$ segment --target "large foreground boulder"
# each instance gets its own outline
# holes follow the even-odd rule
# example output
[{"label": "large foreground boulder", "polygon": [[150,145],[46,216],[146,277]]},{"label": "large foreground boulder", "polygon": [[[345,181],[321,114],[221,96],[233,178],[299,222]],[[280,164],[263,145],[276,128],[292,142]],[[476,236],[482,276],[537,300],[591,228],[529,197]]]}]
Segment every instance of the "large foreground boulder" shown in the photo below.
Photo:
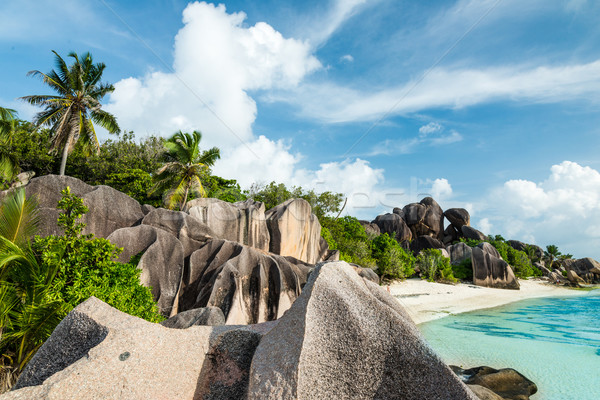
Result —
[{"label": "large foreground boulder", "polygon": [[279,320],[250,326],[192,326],[185,329],[171,329],[124,314],[93,297],[79,305],[62,321],[24,370],[13,391],[0,396],[1,400],[142,399],[284,399],[446,399],[477,400],[475,396],[426,344],[416,326],[398,302],[379,286],[358,276],[351,266],[343,262],[321,264],[312,272],[301,296]]},{"label": "large foreground boulder", "polygon": [[302,287],[305,283],[312,266],[292,258],[271,254],[231,241],[218,239],[210,241],[190,256],[188,270],[184,277],[179,303],[179,310],[186,310],[203,307],[217,307],[221,309],[228,324],[250,324],[274,320],[280,317],[287,310],[300,294]]},{"label": "large foreground boulder", "polygon": [[507,289],[517,289],[521,288],[514,274],[513,270],[507,262],[496,256],[497,253],[489,252],[487,246],[472,248],[473,284],[480,286]]},{"label": "large foreground boulder", "polygon": [[265,207],[263,203],[254,201],[250,199],[246,201],[233,204],[218,199],[210,198],[198,198],[189,202],[186,209],[188,213],[212,229],[217,238],[233,241],[263,250],[268,251],[270,242],[269,233],[265,218]]},{"label": "large foreground boulder", "polygon": [[42,400],[59,399],[63,400],[178,399],[244,399],[247,390],[248,372],[253,354],[262,336],[272,326],[193,326],[187,329],[171,329],[124,314],[95,298],[91,298],[78,306],[60,323],[51,336],[32,359],[20,377],[13,391],[1,396],[1,400],[34,399]]},{"label": "large foreground boulder", "polygon": [[184,271],[184,248],[180,241],[173,235],[161,229],[147,225],[140,225],[135,227],[123,228],[115,231],[108,237],[109,241],[119,247],[125,248],[116,261],[127,263],[135,256],[141,255],[137,265],[142,271],[140,281],[144,286],[151,287],[154,300],[158,302],[159,311],[163,315],[168,317],[176,314],[180,310],[178,306],[178,297]]},{"label": "large foreground boulder", "polygon": [[314,264],[320,260],[322,255],[322,250],[320,244],[321,226],[317,218],[312,212],[310,204],[306,201],[302,199],[291,199],[267,211],[265,215],[270,236],[270,240],[269,251],[275,254],[286,256],[290,256],[307,263]]},{"label": "large foreground boulder", "polygon": [[462,237],[469,239],[483,241],[488,240],[488,237],[480,231],[470,226],[464,225],[463,225],[460,230],[462,234]]},{"label": "large foreground boulder", "polygon": [[477,399],[474,395],[425,343],[417,327],[399,303],[378,285],[360,278],[350,266],[343,262],[319,264],[311,274],[302,294],[272,330],[263,337],[254,355],[250,372],[248,399],[462,399]]}]

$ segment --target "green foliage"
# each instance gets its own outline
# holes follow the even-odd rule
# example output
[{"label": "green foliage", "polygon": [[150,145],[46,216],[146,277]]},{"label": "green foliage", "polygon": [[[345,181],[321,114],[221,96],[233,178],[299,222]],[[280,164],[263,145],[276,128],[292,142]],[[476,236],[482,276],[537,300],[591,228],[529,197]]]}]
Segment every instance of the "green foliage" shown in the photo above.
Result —
[{"label": "green foliage", "polygon": [[79,236],[85,227],[85,224],[78,221],[83,215],[89,211],[88,207],[83,204],[83,200],[70,192],[70,187],[67,187],[61,191],[61,198],[58,203],[58,209],[62,210],[58,218],[58,225],[65,230],[65,237],[72,238]]},{"label": "green foliage", "polygon": [[472,261],[470,257],[463,260],[459,265],[451,265],[454,277],[460,280],[466,280],[473,281],[473,276]]},{"label": "green foliage", "polygon": [[200,151],[201,132],[195,131],[191,134],[178,131],[164,143],[166,151],[164,155],[165,164],[157,170],[154,176],[155,183],[150,192],[162,194],[167,207],[171,209],[184,209],[190,194],[200,197],[206,197],[206,192],[200,179],[210,173],[210,168],[220,157],[220,150],[215,147],[205,151]]},{"label": "green foliage", "polygon": [[453,270],[450,264],[450,260],[442,255],[441,251],[437,249],[426,249],[419,254],[416,260],[416,264],[421,272],[423,279],[426,279],[431,282],[437,281],[446,282],[456,282],[457,280],[453,274]]},{"label": "green foliage", "polygon": [[463,238],[459,238],[461,239],[459,241],[464,243],[466,244],[470,247],[475,247],[479,244],[483,242],[484,241],[479,240]]},{"label": "green foliage", "polygon": [[415,259],[412,254],[403,249],[401,245],[394,239],[390,238],[388,234],[385,233],[373,239],[372,244],[372,255],[375,259],[378,267],[378,273],[382,279],[389,280],[400,279],[404,279],[414,274],[414,269]]},{"label": "green foliage", "polygon": [[102,63],[94,63],[91,53],[85,53],[80,57],[74,51],[67,55],[73,59],[73,63],[69,66],[60,55],[53,50],[55,57],[56,69],[46,74],[36,70],[30,71],[28,75],[39,77],[56,95],[36,95],[26,96],[22,99],[35,106],[43,107],[45,109],[34,116],[36,125],[49,127],[52,134],[52,149],[56,151],[61,150],[62,158],[60,169],[60,175],[64,175],[67,157],[77,143],[87,155],[98,152],[99,146],[93,123],[101,126],[111,133],[118,133],[120,129],[114,116],[101,109],[101,99],[115,89],[112,85],[100,82],[106,65]]},{"label": "green foliage", "polygon": [[[124,264],[113,261],[121,250],[105,239],[95,238],[91,235],[79,236],[84,226],[78,220],[87,209],[79,198],[73,196],[68,188],[63,191],[59,206],[62,211],[58,221],[65,231],[65,236],[36,237],[32,244],[23,238],[31,233],[37,222],[36,209],[29,206],[30,199],[26,199],[21,190],[4,200],[0,207],[2,219],[10,222],[3,226],[0,242],[0,355],[0,381],[9,387],[61,320],[77,305],[91,296],[95,296],[122,311],[155,322],[164,318],[159,314],[150,290],[139,283],[140,272],[134,264]],[[19,225],[10,221],[20,221]]]},{"label": "green foliage", "polygon": [[553,264],[556,259],[559,259],[562,254],[556,245],[548,245],[547,247],[546,245],[546,250],[544,253],[544,257],[546,260],[548,268],[551,270],[553,269]]},{"label": "green foliage", "polygon": [[366,268],[375,268],[376,264],[375,260],[371,257],[371,244],[363,228],[355,217],[344,216],[346,217],[336,219],[329,217],[324,217],[320,220],[322,227],[322,235],[325,234],[331,249],[340,251],[340,259],[350,263],[354,263]]},{"label": "green foliage", "polygon": [[239,201],[243,201],[247,199],[246,195],[242,191],[236,180],[231,179],[231,180],[208,174],[202,178],[204,187],[207,193],[207,197],[215,198],[232,203]]},{"label": "green foliage", "polygon": [[313,190],[306,190],[300,187],[294,187],[290,190],[282,183],[271,182],[265,185],[253,184],[249,190],[245,192],[248,198],[263,202],[267,210],[272,208],[292,198],[301,198],[307,201],[311,205],[312,211],[320,220],[325,217],[330,217],[340,212],[342,207],[343,194],[326,191],[327,192],[317,193]]}]

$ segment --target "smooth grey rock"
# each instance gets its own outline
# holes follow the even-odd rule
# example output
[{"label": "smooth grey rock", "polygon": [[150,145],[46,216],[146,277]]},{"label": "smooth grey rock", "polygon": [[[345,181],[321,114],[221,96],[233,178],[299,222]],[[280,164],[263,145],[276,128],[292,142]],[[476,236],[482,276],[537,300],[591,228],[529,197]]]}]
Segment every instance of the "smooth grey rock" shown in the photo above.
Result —
[{"label": "smooth grey rock", "polygon": [[398,302],[379,286],[358,276],[349,264],[343,262],[318,264],[311,274],[302,294],[271,331],[264,336],[256,350],[250,371],[248,399],[413,399],[478,399],[473,394],[427,345],[416,326]]},{"label": "smooth grey rock", "polygon": [[484,234],[476,229],[465,225],[461,227],[462,238],[463,237],[469,239],[485,241],[489,238]]},{"label": "smooth grey rock", "polygon": [[503,260],[494,256],[478,247],[474,247],[472,253],[473,281],[475,285],[487,287],[507,289],[519,289],[520,287],[517,279],[514,274],[510,265]]},{"label": "smooth grey rock", "polygon": [[423,205],[419,203],[411,203],[403,207],[402,211],[404,214],[404,219],[408,226],[412,226],[422,221],[425,215],[427,208]]},{"label": "smooth grey rock", "polygon": [[245,399],[248,385],[248,373],[254,352],[262,336],[272,328],[274,324],[263,324],[259,326],[193,326],[187,329],[171,329],[127,315],[92,297],[75,308],[59,325],[48,341],[43,345],[25,369],[17,384],[20,389],[1,395],[2,400],[57,399],[66,400],[85,399],[90,400],[147,399]]},{"label": "smooth grey rock", "polygon": [[444,228],[444,212],[437,202],[431,197],[426,197],[419,202],[426,207],[426,212],[423,218],[423,223],[424,227],[417,227],[417,233],[420,235],[428,235],[438,239],[442,239]]},{"label": "smooth grey rock", "polygon": [[443,231],[442,238],[443,243],[447,245],[451,244],[454,242],[459,240],[460,236],[460,235],[456,228],[451,225],[447,225],[449,226]]},{"label": "smooth grey rock", "polygon": [[412,234],[409,228],[404,221],[398,214],[392,213],[388,213],[386,214],[377,216],[375,220],[371,223],[379,227],[380,233],[387,233],[391,238],[395,239],[399,242],[412,239]]},{"label": "smooth grey rock", "polygon": [[404,219],[405,217],[404,213],[402,209],[403,208],[396,207],[394,208],[393,209],[393,213],[398,215],[402,218]]},{"label": "smooth grey rock", "polygon": [[179,240],[183,246],[184,252],[184,256],[187,257],[192,253],[203,245],[209,240],[215,237],[215,233],[205,224],[194,217],[184,212],[168,210],[163,208],[158,208],[149,212],[142,220],[142,225],[154,226],[171,234]]},{"label": "smooth grey rock", "polygon": [[466,384],[480,400],[504,400],[504,399],[489,389],[485,387],[478,385],[470,384]]},{"label": "smooth grey rock", "polygon": [[184,250],[180,241],[171,234],[161,229],[147,225],[140,225],[135,227],[118,229],[108,237],[109,241],[119,247],[125,248],[116,261],[123,262],[129,262],[133,256],[142,254],[137,265],[142,271],[140,281],[144,286],[151,287],[154,300],[158,302],[159,311],[165,316],[172,316],[178,312],[178,296],[184,271]]},{"label": "smooth grey rock", "polygon": [[528,400],[533,394],[537,393],[537,388],[536,384],[514,369],[508,368],[498,370],[490,367],[484,366],[469,369],[465,369],[455,366],[451,366],[452,370],[465,381],[464,382],[470,385],[478,385],[486,388],[497,394],[501,399],[516,400]]},{"label": "smooth grey rock", "polygon": [[320,249],[321,226],[317,218],[312,212],[310,204],[306,201],[302,199],[291,199],[266,212],[265,215],[270,236],[270,242],[269,251],[275,254],[286,256],[290,256],[313,265],[321,259]]},{"label": "smooth grey rock", "polygon": [[461,230],[462,226],[470,226],[470,214],[466,209],[462,208],[452,208],[445,211],[444,215],[455,229],[459,231]]},{"label": "smooth grey rock", "polygon": [[228,324],[250,324],[274,320],[280,317],[291,305],[298,296],[312,266],[292,258],[262,252],[254,248],[231,241],[217,239],[210,241],[190,256],[189,269],[184,278],[178,309],[185,310],[209,306],[221,308]]},{"label": "smooth grey rock", "polygon": [[471,247],[469,247],[466,243],[460,242],[453,245],[446,247],[450,255],[451,264],[455,265],[459,265],[466,259],[471,259],[472,251]]},{"label": "smooth grey rock", "polygon": [[57,225],[57,220],[59,213],[57,206],[61,196],[60,192],[68,186],[73,194],[81,198],[89,210],[80,221],[87,224],[82,233],[87,234],[91,233],[98,237],[106,238],[117,229],[134,225],[143,217],[143,213],[138,202],[126,195],[108,186],[91,186],[78,179],[66,176],[46,175],[31,180],[25,187],[27,197],[35,196],[38,200],[41,220],[39,226],[39,232],[40,236],[55,235],[60,235],[64,233]]},{"label": "smooth grey rock", "polygon": [[216,307],[205,307],[203,308],[197,308],[181,312],[160,323],[163,326],[174,329],[185,329],[195,325],[217,326],[225,324],[225,318],[220,308]]},{"label": "smooth grey rock", "polygon": [[145,204],[141,206],[142,211],[144,215],[146,215],[150,212],[156,209],[157,208],[153,206],[148,204]]},{"label": "smooth grey rock", "polygon": [[381,234],[381,230],[377,224],[367,221],[363,220],[359,220],[359,222],[364,229],[368,236],[373,237],[379,236]]},{"label": "smooth grey rock", "polygon": [[488,242],[482,242],[475,246],[483,250],[483,252],[488,254],[496,258],[502,259],[502,258],[500,254],[495,247]]},{"label": "smooth grey rock", "polygon": [[210,198],[198,198],[189,202],[186,208],[187,212],[194,217],[211,228],[217,238],[233,241],[266,251],[269,250],[270,237],[265,218],[265,209],[264,204],[250,199],[242,202],[237,202],[233,204],[218,199]]},{"label": "smooth grey rock", "polygon": [[542,272],[543,276],[547,277],[550,276],[551,271],[547,268],[545,266],[543,262],[537,262],[532,265],[537,268]]},{"label": "smooth grey rock", "polygon": [[445,249],[444,244],[440,241],[430,236],[419,236],[410,243],[410,250],[416,255],[423,250],[428,249]]}]

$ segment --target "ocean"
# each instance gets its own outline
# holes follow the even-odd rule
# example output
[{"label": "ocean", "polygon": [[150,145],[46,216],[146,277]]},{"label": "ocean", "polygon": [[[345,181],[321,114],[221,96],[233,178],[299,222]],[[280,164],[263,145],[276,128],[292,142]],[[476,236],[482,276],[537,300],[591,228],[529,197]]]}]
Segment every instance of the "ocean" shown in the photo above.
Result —
[{"label": "ocean", "polygon": [[514,368],[536,383],[539,391],[530,399],[541,400],[600,400],[600,290],[594,290],[584,296],[563,298],[557,297],[526,300],[495,308],[454,315],[419,325],[421,331],[431,346],[446,363],[468,368],[485,365],[498,369],[505,368]]}]

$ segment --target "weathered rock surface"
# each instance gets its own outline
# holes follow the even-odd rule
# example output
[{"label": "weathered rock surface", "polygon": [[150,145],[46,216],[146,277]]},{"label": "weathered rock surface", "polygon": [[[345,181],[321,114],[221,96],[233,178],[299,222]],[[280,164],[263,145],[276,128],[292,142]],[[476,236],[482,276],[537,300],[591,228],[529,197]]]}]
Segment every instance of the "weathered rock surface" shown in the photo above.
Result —
[{"label": "weathered rock surface", "polygon": [[600,283],[600,263],[595,260],[591,258],[584,258],[575,260],[571,263],[569,263],[567,269],[575,272],[578,277],[583,280],[585,284]]},{"label": "weathered rock surface", "polygon": [[372,223],[368,221],[363,220],[359,220],[359,222],[364,229],[368,236],[378,236],[382,233],[378,225],[374,223]]},{"label": "weathered rock surface", "polygon": [[387,233],[391,238],[395,239],[399,242],[412,239],[412,235],[411,231],[405,222],[398,214],[392,213],[388,213],[386,214],[377,216],[375,220],[371,223],[377,225],[381,233]]},{"label": "weathered rock surface", "polygon": [[448,245],[451,244],[456,241],[459,240],[460,236],[459,232],[454,226],[450,225],[448,225],[448,226],[444,231],[442,235],[442,239],[443,243]]},{"label": "weathered rock surface", "polygon": [[269,250],[270,237],[265,218],[265,207],[263,203],[250,200],[233,204],[218,199],[210,198],[198,198],[189,202],[186,208],[188,213],[212,229],[217,238],[233,241],[266,251]]},{"label": "weathered rock surface", "polygon": [[533,382],[517,371],[509,368],[498,370],[485,366],[468,369],[463,369],[456,366],[451,366],[452,370],[465,381],[464,382],[470,385],[478,385],[488,389],[498,395],[501,399],[516,400],[527,400],[529,397],[537,392],[537,385]]},{"label": "weathered rock surface", "polygon": [[430,236],[439,239],[443,239],[443,211],[437,202],[432,197],[426,197],[419,202],[421,203],[413,203],[406,205],[403,209],[404,217],[405,221],[412,233],[413,237],[424,236]]},{"label": "weathered rock surface", "polygon": [[83,199],[85,205],[90,209],[84,216],[81,221],[86,224],[83,234],[92,233],[98,237],[106,238],[117,229],[134,225],[144,216],[140,204],[130,197],[108,186],[91,186],[78,179],[66,176],[46,175],[31,180],[25,187],[27,197],[33,196],[37,197],[40,208],[40,222],[39,234],[43,236],[63,233],[56,223],[59,213],[57,206],[58,202],[61,198],[60,192],[68,186],[72,193]]},{"label": "weathered rock surface", "polygon": [[184,249],[180,241],[173,235],[161,229],[147,225],[141,225],[134,227],[122,228],[112,233],[108,238],[111,243],[124,248],[118,259],[119,262],[129,262],[133,256],[143,253],[137,265],[142,270],[140,281],[144,286],[151,287],[154,300],[158,302],[159,311],[166,317],[176,314],[180,310],[178,306],[178,296],[184,271]]},{"label": "weathered rock surface", "polygon": [[406,399],[477,399],[474,395],[431,350],[408,315],[398,302],[378,285],[360,278],[348,264],[339,262],[318,265],[311,274],[302,294],[272,330],[263,337],[254,355],[250,372],[248,399]]},{"label": "weathered rock surface", "polygon": [[267,253],[232,241],[217,239],[210,241],[190,256],[189,263],[189,271],[184,275],[179,303],[179,310],[186,310],[203,307],[219,307],[223,312],[227,324],[251,324],[278,319],[287,310],[299,295],[312,267],[295,259]]},{"label": "weathered rock surface", "polygon": [[481,249],[483,252],[488,254],[496,258],[501,259],[503,259],[498,251],[493,245],[488,242],[481,242],[483,243],[479,243],[476,247]]},{"label": "weathered rock surface", "polygon": [[503,260],[493,255],[479,247],[474,247],[472,253],[473,281],[475,285],[489,287],[507,289],[519,289],[520,287],[517,279],[514,274],[510,265]]},{"label": "weathered rock surface", "polygon": [[478,230],[469,226],[465,225],[464,224],[461,228],[461,230],[462,236],[468,239],[479,240],[487,240],[488,238],[487,236]]},{"label": "weathered rock surface", "polygon": [[253,354],[261,338],[273,325],[254,326],[193,326],[187,329],[170,329],[125,314],[92,297],[74,309],[58,326],[50,338],[41,348],[28,365],[18,381],[15,390],[2,396],[2,400],[33,399],[86,399],[90,400],[131,399],[244,399],[247,389],[248,373]]},{"label": "weathered rock surface", "polygon": [[184,252],[184,256],[187,257],[192,253],[203,245],[209,240],[217,236],[208,226],[192,216],[184,212],[168,210],[163,208],[159,208],[151,211],[143,218],[142,225],[153,226],[171,234],[179,240],[183,246]]},{"label": "weathered rock surface", "polygon": [[423,250],[428,249],[445,249],[444,244],[440,241],[430,236],[420,236],[410,242],[410,250],[416,255]]},{"label": "weathered rock surface", "polygon": [[466,259],[471,259],[472,252],[471,248],[466,243],[460,242],[453,245],[447,247],[448,252],[451,260],[451,264],[456,265],[460,264]]},{"label": "weathered rock surface", "polygon": [[265,215],[270,237],[269,251],[275,254],[286,256],[290,256],[307,263],[314,264],[320,260],[320,240],[321,226],[317,218],[312,212],[310,204],[306,201],[302,199],[291,199],[267,211]]},{"label": "weathered rock surface", "polygon": [[456,230],[461,231],[462,226],[470,226],[470,214],[466,209],[462,208],[450,208],[444,212],[444,215]]},{"label": "weathered rock surface", "polygon": [[185,329],[195,325],[201,325],[212,326],[225,325],[225,318],[220,308],[216,307],[204,307],[181,312],[160,323],[163,326],[174,329]]}]

